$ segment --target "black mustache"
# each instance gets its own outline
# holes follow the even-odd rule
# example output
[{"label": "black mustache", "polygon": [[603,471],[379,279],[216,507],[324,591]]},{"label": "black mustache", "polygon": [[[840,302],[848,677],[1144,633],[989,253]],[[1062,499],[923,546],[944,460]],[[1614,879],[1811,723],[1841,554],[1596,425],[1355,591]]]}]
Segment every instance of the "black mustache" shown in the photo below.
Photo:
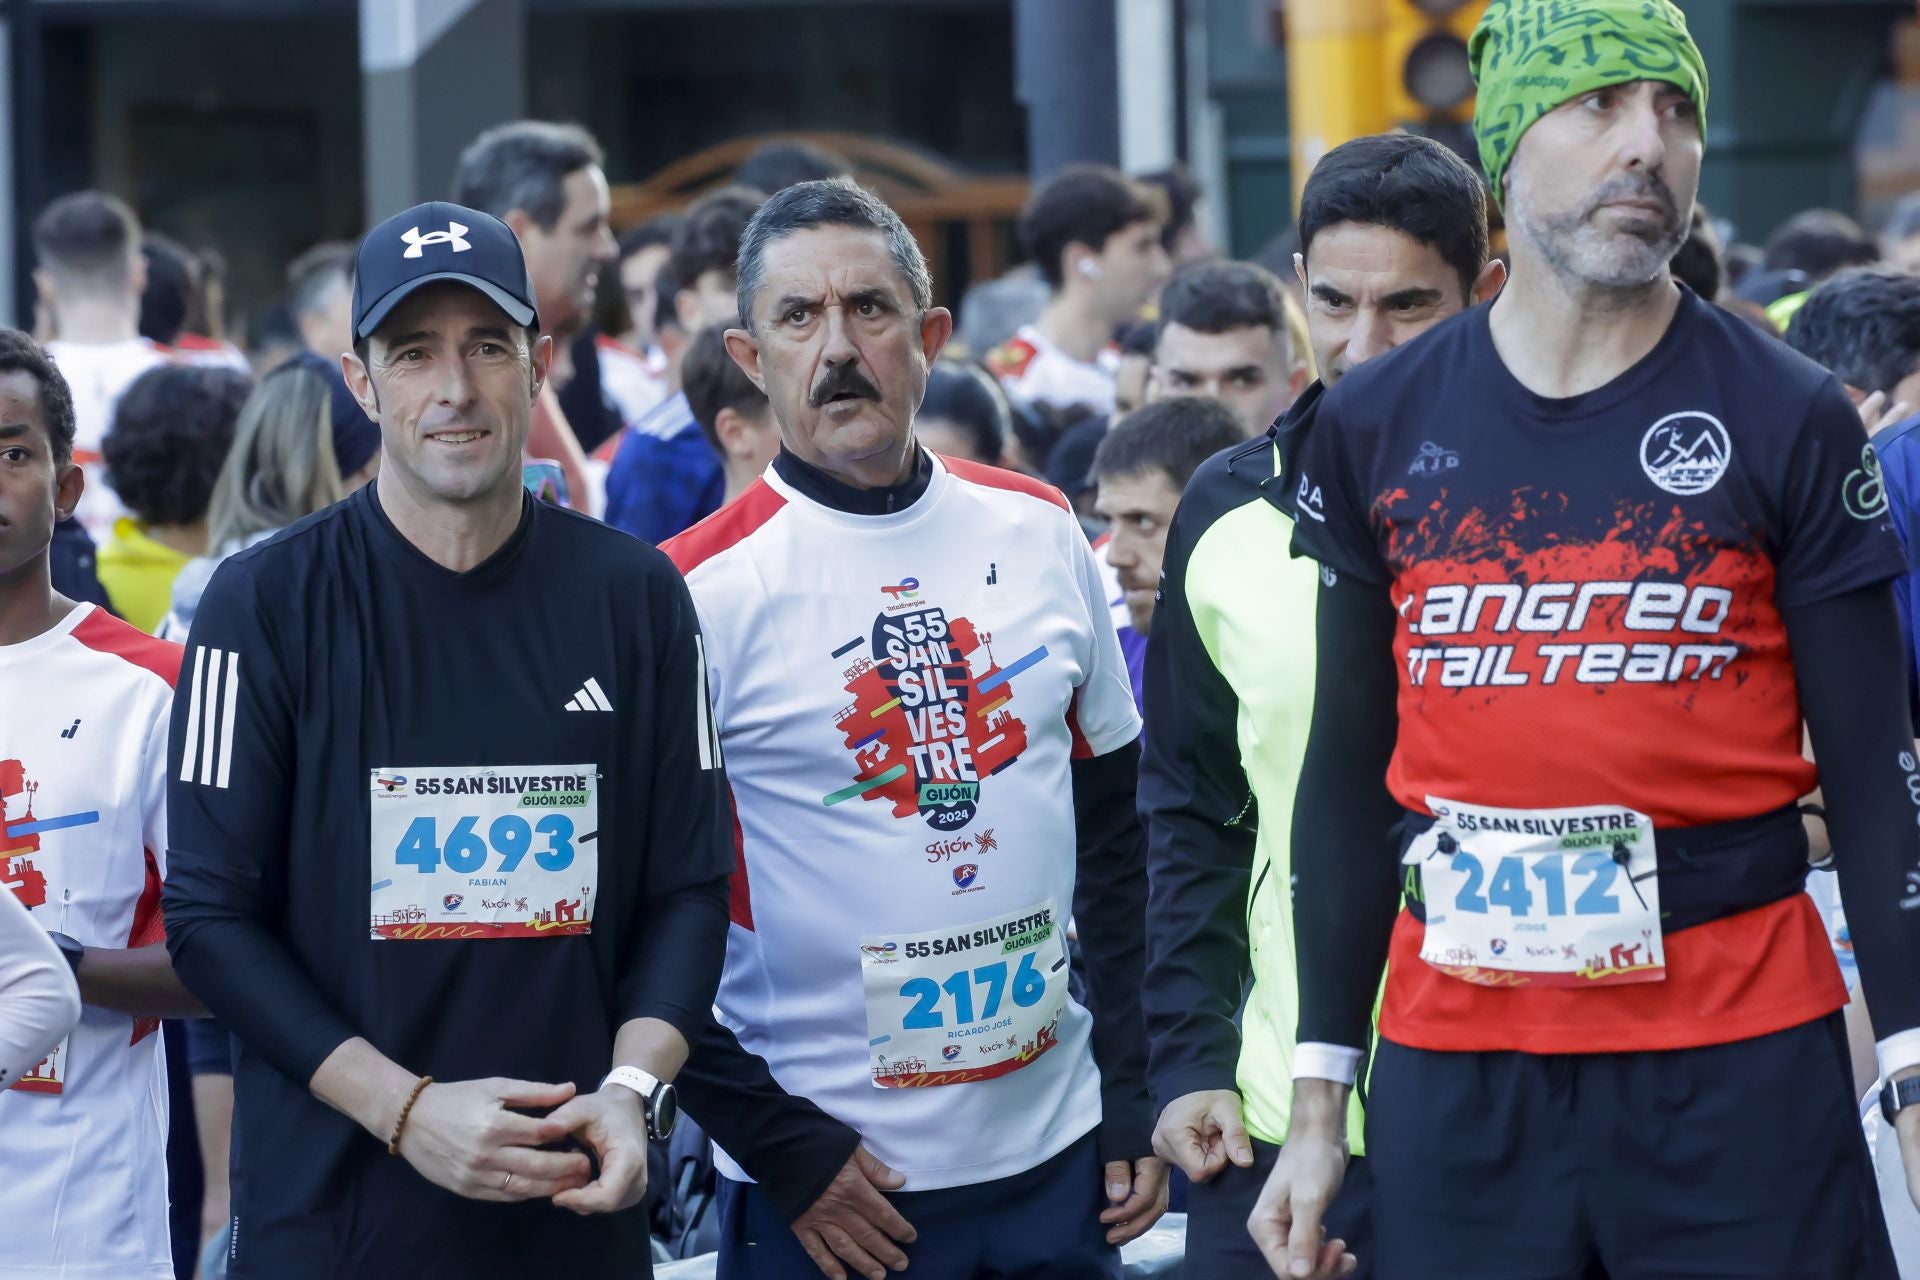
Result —
[{"label": "black mustache", "polygon": [[860,398],[877,401],[881,398],[879,390],[852,364],[831,367],[826,376],[810,394],[809,400],[810,406],[817,409],[834,397],[843,393],[850,393]]}]

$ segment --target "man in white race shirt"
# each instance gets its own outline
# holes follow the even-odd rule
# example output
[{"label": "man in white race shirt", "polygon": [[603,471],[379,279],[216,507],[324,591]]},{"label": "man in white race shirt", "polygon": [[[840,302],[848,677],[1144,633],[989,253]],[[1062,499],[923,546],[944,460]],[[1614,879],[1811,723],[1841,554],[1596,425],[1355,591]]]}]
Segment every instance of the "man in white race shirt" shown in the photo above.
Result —
[{"label": "man in white race shirt", "polygon": [[172,694],[181,648],[142,634],[95,606],[75,603],[52,591],[48,555],[54,521],[70,517],[84,490],[81,469],[72,462],[74,419],[70,392],[46,354],[21,332],[0,328],[0,708],[0,887],[24,904],[73,966],[84,1008],[75,1030],[0,1097],[0,1277],[25,1280],[173,1280],[167,1213],[166,1141],[169,1104],[157,1017],[196,1016],[204,1011],[175,978],[164,944],[159,902],[165,845],[165,761]]},{"label": "man in white race shirt", "polygon": [[1166,203],[1159,192],[1105,165],[1075,164],[1063,167],[1036,190],[1020,217],[1019,234],[1050,288],[1050,298],[1040,316],[987,355],[987,365],[1015,401],[1046,406],[1064,418],[1077,411],[1102,416],[1114,414],[1118,352],[1112,343],[1121,326],[1136,318],[1168,278],[1170,266],[1161,238]]},{"label": "man in white race shirt", "polygon": [[[1165,1166],[1149,1156],[1140,999],[1145,880],[1133,795],[1139,725],[1091,551],[1059,492],[1005,470],[933,457],[912,435],[929,368],[952,330],[917,245],[890,208],[846,179],[798,184],[770,198],[747,228],[739,257],[739,327],[725,335],[731,354],[772,403],[784,445],[770,469],[734,503],[666,544],[699,609],[719,736],[731,776],[738,846],[728,955],[713,1027],[681,1077],[688,1108],[720,1145],[721,1280],[866,1275],[906,1266],[921,1280],[1118,1277],[1117,1244],[1145,1232],[1165,1208]],[[1069,995],[1065,925],[1076,914],[1094,1017]]]},{"label": "man in white race shirt", "polygon": [[105,544],[124,508],[106,481],[101,449],[120,395],[140,374],[168,359],[165,349],[139,334],[140,303],[147,276],[140,225],[132,210],[119,199],[97,191],[79,191],[51,202],[34,223],[33,238],[37,261],[34,280],[54,338],[45,346],[71,389],[75,423],[74,461],[91,469],[77,516],[95,544]]}]

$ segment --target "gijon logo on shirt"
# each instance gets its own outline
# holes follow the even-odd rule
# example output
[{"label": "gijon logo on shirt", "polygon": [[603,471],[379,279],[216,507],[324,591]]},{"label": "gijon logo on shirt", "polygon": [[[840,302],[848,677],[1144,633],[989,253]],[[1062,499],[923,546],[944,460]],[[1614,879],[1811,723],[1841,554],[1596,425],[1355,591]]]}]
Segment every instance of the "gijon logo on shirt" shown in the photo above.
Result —
[{"label": "gijon logo on shirt", "polygon": [[[851,783],[821,797],[829,808],[851,799],[889,802],[896,819],[920,815],[935,831],[950,832],[964,829],[979,811],[982,781],[1011,766],[1027,748],[1027,727],[1010,709],[1013,677],[1046,658],[1044,645],[1003,666],[995,657],[991,634],[927,601],[919,580],[910,577],[880,586],[882,603],[868,634],[857,636],[832,652],[852,701],[834,719],[853,758],[854,776]],[[906,583],[918,592],[911,611],[899,611]]]}]

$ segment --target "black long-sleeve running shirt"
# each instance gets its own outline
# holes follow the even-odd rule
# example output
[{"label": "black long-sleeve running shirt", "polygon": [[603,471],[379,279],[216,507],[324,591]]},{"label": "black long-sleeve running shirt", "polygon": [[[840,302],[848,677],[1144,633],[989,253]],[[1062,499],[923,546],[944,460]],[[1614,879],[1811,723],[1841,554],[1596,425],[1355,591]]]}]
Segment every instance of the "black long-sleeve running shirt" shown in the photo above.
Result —
[{"label": "black long-sleeve running shirt", "polygon": [[527,498],[518,530],[487,563],[458,574],[433,563],[389,524],[372,486],[221,566],[195,617],[172,722],[167,924],[177,970],[237,1038],[232,1275],[249,1277],[614,1275],[647,1249],[646,1219],[637,1212],[583,1219],[546,1203],[482,1204],[441,1191],[308,1091],[313,1071],[343,1042],[358,1035],[405,1068],[445,1082],[497,1076],[598,1088],[619,1026],[640,1016],[666,1020],[693,1041],[708,1014],[725,947],[728,817],[691,600],[668,560],[625,534]]}]

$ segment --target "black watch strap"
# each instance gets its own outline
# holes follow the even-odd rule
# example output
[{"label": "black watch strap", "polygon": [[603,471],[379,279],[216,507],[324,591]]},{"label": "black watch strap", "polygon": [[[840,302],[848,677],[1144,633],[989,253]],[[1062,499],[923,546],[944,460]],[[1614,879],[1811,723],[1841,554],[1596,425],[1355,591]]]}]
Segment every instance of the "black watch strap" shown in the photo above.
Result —
[{"label": "black watch strap", "polygon": [[1920,1075],[1885,1084],[1880,1093],[1881,1114],[1891,1125],[1900,1111],[1920,1103]]},{"label": "black watch strap", "polygon": [[76,979],[85,950],[84,945],[70,936],[59,932],[50,932],[49,936],[62,953]]}]

